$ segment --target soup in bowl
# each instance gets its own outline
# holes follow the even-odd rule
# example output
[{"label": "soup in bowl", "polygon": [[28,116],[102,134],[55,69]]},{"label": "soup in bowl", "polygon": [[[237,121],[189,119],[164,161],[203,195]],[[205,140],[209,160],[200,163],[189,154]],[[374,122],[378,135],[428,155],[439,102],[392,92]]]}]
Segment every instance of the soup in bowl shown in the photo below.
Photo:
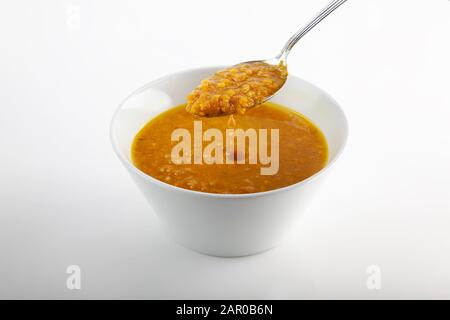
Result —
[{"label": "soup in bowl", "polygon": [[[197,117],[183,110],[187,95],[200,81],[221,68],[211,67],[179,72],[154,81],[135,91],[121,103],[112,120],[111,127],[111,137],[113,148],[168,233],[180,244],[202,253],[219,256],[244,256],[264,251],[276,246],[302,213],[331,166],[335,162],[345,145],[348,128],[344,113],[335,101],[323,91],[309,83],[291,75],[282,89],[270,102],[238,115],[216,118]],[[239,131],[243,136],[239,143]]]}]

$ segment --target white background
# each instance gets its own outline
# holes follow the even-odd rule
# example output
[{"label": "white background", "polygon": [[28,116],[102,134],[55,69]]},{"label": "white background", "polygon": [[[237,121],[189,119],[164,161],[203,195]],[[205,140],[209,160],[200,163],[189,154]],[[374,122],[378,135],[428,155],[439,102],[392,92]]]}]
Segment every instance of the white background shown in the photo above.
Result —
[{"label": "white background", "polygon": [[[304,217],[300,226],[284,245],[263,254],[245,258],[227,259],[205,256],[180,247],[164,235],[155,216],[112,151],[108,135],[109,121],[118,103],[135,88],[163,75],[188,68],[272,57],[279,51],[289,36],[326,4],[327,0],[179,1],[169,0],[153,1],[69,0],[10,1],[0,3],[0,298],[328,298],[450,298],[450,0],[350,0],[303,39],[292,52],[289,61],[290,72],[314,83],[330,93],[343,107],[350,122],[350,137],[346,150]],[[70,291],[66,287],[66,268],[74,263],[82,269],[82,289]],[[369,290],[366,285],[367,269],[371,264],[381,267],[381,290]]]}]

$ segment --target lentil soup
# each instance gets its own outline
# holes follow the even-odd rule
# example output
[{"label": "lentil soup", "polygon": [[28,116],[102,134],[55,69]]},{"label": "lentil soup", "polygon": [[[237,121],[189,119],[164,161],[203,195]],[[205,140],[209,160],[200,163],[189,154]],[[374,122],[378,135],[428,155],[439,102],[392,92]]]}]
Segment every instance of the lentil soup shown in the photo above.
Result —
[{"label": "lentil soup", "polygon": [[201,116],[217,116],[238,113],[244,114],[246,110],[262,103],[280,89],[287,79],[287,69],[285,64],[272,65],[262,62],[246,62],[218,71],[210,77],[202,80],[200,85],[196,88],[188,95],[186,109],[190,113]]},{"label": "lentil soup", "polygon": [[[261,192],[280,188],[302,181],[322,169],[327,164],[328,152],[327,143],[323,134],[313,123],[300,114],[292,110],[273,103],[265,103],[260,106],[253,108],[242,114],[237,114],[227,117],[199,117],[185,112],[186,104],[176,107],[164,112],[146,124],[135,137],[131,150],[132,161],[136,167],[145,173],[163,182],[186,189],[212,193],[231,194],[240,194]],[[222,131],[225,137],[228,128],[255,129],[278,129],[279,135],[279,168],[274,175],[261,175],[262,163],[250,164],[248,160],[249,152],[240,155],[236,152],[232,155],[224,153],[223,157],[245,158],[244,163],[222,164],[175,164],[171,158],[172,149],[178,142],[172,140],[172,134],[175,129],[184,128],[194,135],[194,122],[202,121],[203,130],[214,128]],[[271,149],[271,139],[267,139],[268,148]],[[202,141],[203,149],[207,146],[208,142]]]}]

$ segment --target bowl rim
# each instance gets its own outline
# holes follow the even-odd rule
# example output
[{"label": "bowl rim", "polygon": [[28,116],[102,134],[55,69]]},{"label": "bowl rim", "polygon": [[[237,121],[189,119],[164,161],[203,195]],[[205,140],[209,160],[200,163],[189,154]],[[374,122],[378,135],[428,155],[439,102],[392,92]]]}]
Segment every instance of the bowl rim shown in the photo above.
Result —
[{"label": "bowl rim", "polygon": [[145,173],[132,164],[129,160],[125,158],[119,148],[114,134],[114,130],[117,117],[125,104],[129,99],[157,83],[177,75],[193,72],[208,69],[219,69],[226,66],[220,65],[207,66],[186,69],[165,75],[149,82],[138,88],[133,91],[122,100],[114,112],[110,124],[109,133],[111,144],[116,155],[127,169],[141,177],[147,181],[165,189],[177,192],[203,197],[227,199],[241,199],[267,196],[294,189],[310,182],[321,176],[333,166],[341,155],[348,141],[349,129],[348,120],[344,111],[336,100],[324,90],[308,81],[289,73],[289,77],[298,79],[314,88],[331,101],[341,114],[343,118],[343,140],[335,155],[332,160],[327,163],[322,169],[309,177],[296,183],[283,187],[271,190],[261,192],[241,194],[224,194],[205,192],[186,189],[169,184],[159,180]]}]

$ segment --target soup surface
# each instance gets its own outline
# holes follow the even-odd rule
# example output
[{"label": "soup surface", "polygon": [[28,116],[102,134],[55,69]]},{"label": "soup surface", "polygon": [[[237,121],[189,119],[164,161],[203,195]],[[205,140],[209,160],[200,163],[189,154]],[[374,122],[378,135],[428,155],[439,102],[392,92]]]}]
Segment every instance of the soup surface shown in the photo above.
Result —
[{"label": "soup surface", "polygon": [[218,71],[210,77],[202,80],[201,84],[188,95],[186,110],[190,113],[201,116],[217,116],[238,113],[243,114],[248,109],[260,104],[282,87],[287,78],[287,69],[285,64],[273,65],[261,62],[249,62],[240,64]]},{"label": "soup surface", "polygon": [[[326,165],[328,154],[327,144],[323,134],[312,122],[293,110],[271,103],[265,103],[260,106],[253,108],[242,114],[237,114],[227,117],[213,117],[201,118],[185,112],[185,105],[173,108],[161,114],[146,124],[135,137],[131,150],[132,160],[136,167],[147,174],[163,182],[186,189],[212,193],[233,194],[239,194],[261,192],[284,187],[306,179],[320,170]],[[270,129],[277,129],[279,138],[277,142],[279,151],[278,166],[275,174],[267,175],[262,174],[262,168],[267,168],[270,164],[257,162],[251,165],[249,158],[251,153],[249,149],[243,153],[235,148],[232,154],[226,152],[224,145],[223,163],[203,164],[174,164],[172,150],[180,141],[173,141],[172,135],[175,129],[185,128],[195,140],[194,122],[198,123],[201,122],[203,132],[211,128],[217,129],[226,137],[229,128],[254,129],[260,134],[256,136],[261,141],[261,134],[266,131],[259,129],[267,129],[266,147],[270,156],[275,150],[272,139],[275,135]],[[200,144],[204,152],[210,142],[203,139]],[[250,145],[250,138],[246,140],[246,144]],[[239,165],[238,160],[245,163]],[[259,144],[258,151],[262,148]],[[272,161],[277,160],[272,156]],[[225,145],[225,137],[222,144]],[[226,164],[227,160],[232,163]]]}]

